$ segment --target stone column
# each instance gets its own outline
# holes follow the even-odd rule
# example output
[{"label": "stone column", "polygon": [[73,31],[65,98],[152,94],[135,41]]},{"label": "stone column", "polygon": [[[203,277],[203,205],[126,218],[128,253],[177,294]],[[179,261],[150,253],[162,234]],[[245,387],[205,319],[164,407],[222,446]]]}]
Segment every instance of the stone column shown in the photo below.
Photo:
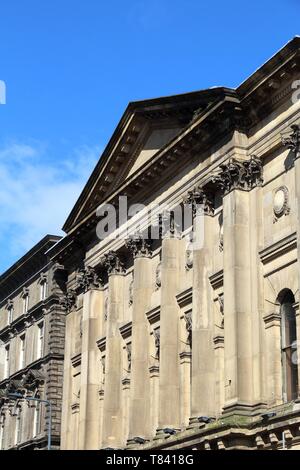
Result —
[{"label": "stone column", "polygon": [[150,379],[149,375],[150,357],[149,347],[150,327],[146,314],[151,302],[152,286],[152,272],[150,242],[142,238],[140,234],[130,238],[126,244],[132,253],[134,258],[133,308],[132,313],[132,338],[131,361],[131,379],[128,444],[135,443],[134,438],[139,437],[146,439],[151,439],[152,433],[150,415]]},{"label": "stone column", "polygon": [[213,339],[214,331],[214,317],[212,309],[212,301],[210,297],[210,293],[211,289],[208,277],[211,271],[212,255],[212,247],[211,243],[213,232],[213,226],[214,200],[213,195],[199,187],[189,193],[188,202],[192,204],[194,217],[193,263],[193,293],[192,316],[192,381],[191,414],[190,425],[199,425],[198,418],[202,416],[211,417],[215,416],[215,389],[216,383],[214,345]]},{"label": "stone column", "polygon": [[221,165],[221,173],[213,180],[219,184],[223,191],[224,257],[224,326],[225,348],[225,400],[224,413],[247,414],[254,411],[256,405],[254,395],[254,382],[261,379],[254,374],[253,361],[253,344],[252,340],[253,324],[251,315],[252,309],[251,257],[250,242],[250,226],[251,228],[249,192],[252,188],[262,183],[262,169],[260,160],[253,156],[248,160],[231,159],[228,163]]},{"label": "stone column", "polygon": [[181,269],[184,269],[184,256],[186,244],[184,240],[180,240],[176,235],[176,231],[172,229],[164,236],[162,243],[161,278],[161,303],[160,326],[160,360],[159,391],[159,415],[158,434],[162,434],[164,428],[180,429],[180,384],[179,355],[180,351],[179,344],[179,307],[177,302],[176,295],[180,290],[180,277]]},{"label": "stone column", "polygon": [[83,298],[82,337],[81,369],[80,384],[80,403],[79,426],[79,449],[84,450],[95,450],[99,449],[99,430],[98,417],[99,401],[98,397],[99,383],[98,362],[99,351],[96,342],[100,334],[103,309],[103,291],[100,290],[100,280],[93,268],[88,267],[79,273],[79,288],[82,287],[84,292]]},{"label": "stone column", "polygon": [[[297,217],[297,250],[298,272],[298,303],[300,298],[299,292],[300,286],[300,183],[299,185],[300,177],[300,126],[295,124],[291,126],[291,134],[287,137],[282,137],[282,141],[283,145],[287,147],[292,153],[294,160],[295,185],[295,189]],[[297,341],[300,341],[300,337],[299,312],[297,318]],[[298,397],[300,400],[300,367],[298,362]],[[298,358],[300,357],[299,347],[297,350]]]},{"label": "stone column", "polygon": [[124,436],[122,436],[122,405],[121,401],[122,357],[122,338],[119,329],[120,324],[123,320],[124,314],[124,266],[115,252],[110,252],[104,256],[103,264],[108,269],[109,281],[108,304],[107,331],[106,336],[106,355],[105,378],[104,396],[103,413],[103,433],[102,444],[103,448],[114,448],[116,449],[124,447]]}]

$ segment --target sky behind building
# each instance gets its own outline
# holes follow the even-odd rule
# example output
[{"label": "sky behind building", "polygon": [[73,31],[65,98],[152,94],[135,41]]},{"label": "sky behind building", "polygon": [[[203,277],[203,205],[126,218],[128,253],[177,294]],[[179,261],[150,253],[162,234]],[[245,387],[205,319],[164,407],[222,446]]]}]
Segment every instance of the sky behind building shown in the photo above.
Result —
[{"label": "sky behind building", "polygon": [[214,86],[236,87],[295,35],[299,34],[300,0],[255,0],[246,4],[236,0],[207,2],[196,0],[138,0],[105,2],[100,0],[44,0],[12,0],[1,4],[0,51],[0,79],[6,83],[6,104],[0,107],[0,273],[6,269],[47,233],[59,234],[62,226],[129,101],[187,92]]}]

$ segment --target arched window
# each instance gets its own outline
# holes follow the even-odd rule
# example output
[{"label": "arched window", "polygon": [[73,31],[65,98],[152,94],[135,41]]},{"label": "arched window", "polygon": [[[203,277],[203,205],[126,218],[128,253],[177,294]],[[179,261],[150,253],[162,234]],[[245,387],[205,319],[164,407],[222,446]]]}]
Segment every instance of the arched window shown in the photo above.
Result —
[{"label": "arched window", "polygon": [[284,289],[279,295],[278,300],[280,304],[281,324],[281,345],[282,367],[283,391],[283,399],[286,403],[297,398],[298,392],[298,376],[297,353],[297,343],[296,322],[296,318],[294,306],[295,301],[293,293],[288,289]]}]

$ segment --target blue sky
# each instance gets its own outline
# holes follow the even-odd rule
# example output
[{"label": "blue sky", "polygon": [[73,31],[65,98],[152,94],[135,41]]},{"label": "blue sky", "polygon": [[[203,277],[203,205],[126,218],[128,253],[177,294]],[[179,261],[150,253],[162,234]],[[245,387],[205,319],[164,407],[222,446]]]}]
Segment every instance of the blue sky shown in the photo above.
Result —
[{"label": "blue sky", "polygon": [[5,81],[7,89],[7,105],[0,105],[0,273],[6,269],[47,233],[61,233],[60,229],[129,101],[185,92],[220,85],[235,87],[294,36],[300,33],[300,0],[263,0],[244,3],[240,1],[158,0],[103,1],[99,0],[11,0],[1,2],[0,47],[0,79]]}]

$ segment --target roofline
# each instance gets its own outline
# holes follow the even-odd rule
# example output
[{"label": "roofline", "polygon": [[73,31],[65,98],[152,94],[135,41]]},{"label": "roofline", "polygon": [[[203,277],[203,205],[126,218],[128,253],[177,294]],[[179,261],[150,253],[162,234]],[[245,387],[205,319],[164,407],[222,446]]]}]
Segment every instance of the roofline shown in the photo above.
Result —
[{"label": "roofline", "polygon": [[63,238],[61,236],[53,235],[49,234],[44,237],[35,245],[23,256],[17,261],[0,276],[0,286],[11,276],[28,262],[30,259],[43,252],[45,253],[50,247],[55,245],[59,241]]},{"label": "roofline", "polygon": [[247,78],[236,88],[237,93],[240,94],[245,95],[251,91],[251,86],[266,74],[276,67],[276,65],[282,65],[283,61],[282,60],[284,57],[289,60],[292,55],[297,52],[300,48],[300,36],[296,35],[260,66]]},{"label": "roofline", "polygon": [[236,91],[232,88],[224,87],[210,87],[212,88],[203,89],[196,91],[173,95],[166,96],[158,98],[154,98],[143,100],[129,102],[121,118],[108,143],[101,155],[94,169],[66,220],[62,228],[62,229],[66,234],[69,230],[69,226],[77,209],[89,188],[97,178],[101,169],[105,164],[110,153],[110,150],[121,133],[127,121],[133,113],[149,106],[158,105],[165,105],[169,103],[179,102],[186,98],[191,101],[197,95],[206,95],[214,94],[217,96],[223,93],[232,93]]}]

